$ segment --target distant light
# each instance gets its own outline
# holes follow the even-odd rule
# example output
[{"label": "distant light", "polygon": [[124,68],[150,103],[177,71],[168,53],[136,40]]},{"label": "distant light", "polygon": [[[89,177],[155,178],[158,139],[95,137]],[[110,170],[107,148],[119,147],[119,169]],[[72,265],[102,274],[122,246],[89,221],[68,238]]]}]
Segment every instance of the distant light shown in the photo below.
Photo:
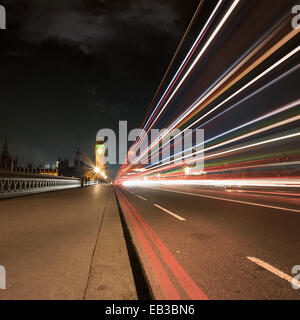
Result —
[{"label": "distant light", "polygon": [[144,168],[135,168],[137,169],[133,169],[133,171],[138,172],[143,172],[147,170]]},{"label": "distant light", "polygon": [[95,173],[100,173],[100,168],[99,167],[95,167],[94,170]]},{"label": "distant light", "polygon": [[189,167],[187,167],[184,169],[185,175],[189,175],[191,170]]},{"label": "distant light", "polygon": [[136,186],[140,187],[155,186],[182,185],[191,186],[195,185],[202,186],[225,187],[230,188],[234,186],[243,188],[248,186],[263,187],[272,187],[295,188],[295,187],[300,188],[300,184],[299,179],[288,179],[258,178],[256,179],[225,179],[221,180],[209,179],[171,179],[167,180],[163,179],[158,180],[130,179],[122,182],[122,185],[127,187]]}]

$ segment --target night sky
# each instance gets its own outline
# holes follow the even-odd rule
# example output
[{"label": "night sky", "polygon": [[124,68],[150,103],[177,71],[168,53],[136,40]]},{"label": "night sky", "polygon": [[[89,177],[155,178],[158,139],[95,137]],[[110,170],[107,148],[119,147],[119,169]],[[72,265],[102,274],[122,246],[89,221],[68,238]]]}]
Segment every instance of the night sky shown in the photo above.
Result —
[{"label": "night sky", "polygon": [[0,90],[1,104],[0,127],[0,145],[8,137],[10,154],[18,156],[21,165],[55,163],[58,156],[67,156],[73,158],[77,147],[92,158],[96,132],[101,128],[117,128],[119,120],[129,120],[129,129],[139,127],[143,119],[155,92],[176,49],[198,5],[199,0],[55,0],[2,0],[1,4],[5,6],[7,11],[7,31],[0,30]]}]

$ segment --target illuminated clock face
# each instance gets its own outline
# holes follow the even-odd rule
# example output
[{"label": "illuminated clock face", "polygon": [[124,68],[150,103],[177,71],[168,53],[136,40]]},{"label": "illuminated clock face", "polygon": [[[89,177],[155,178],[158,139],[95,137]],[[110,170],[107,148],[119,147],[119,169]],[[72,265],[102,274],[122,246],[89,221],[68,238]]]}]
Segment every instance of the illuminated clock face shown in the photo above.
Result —
[{"label": "illuminated clock face", "polygon": [[97,154],[101,155],[104,154],[105,148],[105,146],[103,145],[98,145],[96,146],[97,150]]}]

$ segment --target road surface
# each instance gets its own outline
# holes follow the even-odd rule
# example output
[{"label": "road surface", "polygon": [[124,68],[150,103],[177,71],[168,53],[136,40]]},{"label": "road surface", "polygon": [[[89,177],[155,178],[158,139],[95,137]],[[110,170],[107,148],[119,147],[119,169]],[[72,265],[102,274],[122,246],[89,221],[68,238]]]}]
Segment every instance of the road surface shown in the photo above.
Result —
[{"label": "road surface", "polygon": [[162,298],[187,299],[193,298],[206,299],[300,299],[300,290],[292,289],[291,279],[293,266],[300,265],[300,204],[298,195],[272,196],[268,193],[243,192],[220,190],[203,190],[194,187],[142,187],[118,188],[118,197],[148,276],[152,284],[155,297]]},{"label": "road surface", "polygon": [[[300,208],[298,195],[292,193],[274,196],[267,193],[205,190],[193,187],[168,187],[156,188],[116,188],[125,221],[155,298],[184,299],[300,299],[300,291],[292,288],[291,279],[293,266],[300,265]],[[136,299],[137,295],[123,232],[112,186],[99,186],[52,192],[0,201],[0,265],[5,266],[7,273],[7,290],[0,290],[0,299]]]}]

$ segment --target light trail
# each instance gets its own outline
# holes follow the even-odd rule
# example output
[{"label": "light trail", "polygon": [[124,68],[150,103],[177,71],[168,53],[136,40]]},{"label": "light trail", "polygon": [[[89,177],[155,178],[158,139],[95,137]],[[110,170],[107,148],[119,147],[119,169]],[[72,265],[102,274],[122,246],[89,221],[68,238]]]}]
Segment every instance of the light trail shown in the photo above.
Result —
[{"label": "light trail", "polygon": [[[275,138],[269,139],[263,141],[250,144],[240,147],[234,148],[224,151],[201,157],[196,158],[192,160],[184,161],[184,164],[187,165],[190,163],[194,162],[196,160],[206,160],[210,158],[233,153],[234,152],[243,150],[259,146],[289,139],[294,138],[300,136],[300,132],[295,133]],[[163,171],[171,169],[175,167],[182,166],[182,162],[181,164],[174,164],[169,166],[165,166],[162,170],[152,170],[146,171],[148,174],[151,173]]]},{"label": "light trail", "polygon": [[154,124],[161,114],[165,109],[183,83],[188,76],[192,70],[204,53],[215,37],[225,23],[240,1],[241,0],[235,0],[234,2],[228,10],[219,24],[216,28],[211,36],[195,59],[195,60],[189,68],[177,86],[172,93],[170,97],[162,108],[158,115],[156,117],[153,121]]},{"label": "light trail", "polygon": [[[241,41],[243,45],[237,45],[237,49],[229,59],[229,52],[223,61],[221,53],[216,52],[221,46],[234,48],[234,43],[241,32],[227,24],[231,18],[236,28],[234,20],[243,25],[248,25],[237,18],[240,9],[244,13],[250,8],[239,5],[241,1],[232,1],[216,22],[212,31],[210,29],[216,16],[222,9],[223,1],[217,1],[218,5],[210,13],[192,45],[169,78],[165,87],[163,81],[159,86],[164,88],[143,123],[143,130],[131,147],[127,157],[130,163],[123,165],[116,178],[116,183],[127,185],[149,186],[156,185],[171,185],[225,186],[232,185],[237,189],[245,187],[266,188],[299,188],[300,184],[300,151],[297,143],[300,136],[299,126],[300,120],[300,98],[291,84],[299,75],[300,65],[296,59],[299,55],[300,47],[295,39],[300,30],[290,28],[290,12],[285,12],[266,30],[266,24],[258,24],[255,38],[253,31],[248,41]],[[148,138],[152,128],[160,130],[164,122],[166,127],[145,148],[141,148],[142,142]],[[210,130],[204,141],[194,143],[193,134],[197,129]],[[192,136],[193,142],[190,146],[183,145],[183,149],[180,153],[180,144],[187,135]],[[147,164],[150,160],[155,159],[156,163]],[[197,84],[200,84],[201,91],[197,92]],[[247,106],[250,116],[245,116]],[[205,71],[210,75],[205,80]],[[166,156],[166,147],[171,148]],[[293,92],[289,97],[286,90]],[[181,131],[174,134],[175,128]],[[270,14],[268,19],[275,20]],[[224,129],[221,121],[225,120]],[[273,98],[269,92],[275,93]],[[205,42],[200,47],[203,38]],[[292,87],[287,89],[287,83]],[[170,67],[167,72],[172,72]]]},{"label": "light trail", "polygon": [[[199,119],[201,120],[204,118],[213,111],[217,110],[219,108],[234,97],[257,81],[270,72],[274,69],[276,68],[287,60],[300,51],[300,46],[299,46],[293,50],[288,54],[274,64],[244,86],[222,102],[206,114]],[[148,149],[143,152],[143,154],[147,153],[153,148],[153,144],[152,146],[150,145]],[[135,162],[137,162],[139,157],[138,157]],[[164,135],[167,135],[165,134],[160,138],[162,139]]]},{"label": "light trail", "polygon": [[[241,125],[228,131],[221,134],[205,141],[191,148],[184,151],[192,150],[192,148],[196,148],[209,142],[216,140],[225,135],[227,135],[241,129],[251,125],[257,122],[264,120],[277,114],[291,109],[296,107],[300,105],[300,100],[291,103],[274,111],[264,115],[251,121]],[[234,139],[228,140],[220,144],[215,145],[209,148],[203,150],[203,152],[234,142],[256,134],[260,133],[264,131],[270,130],[273,128],[299,120],[300,120],[300,116],[296,116],[284,121],[279,122],[270,126],[252,132],[238,137]],[[161,160],[163,163],[152,168],[153,169],[163,166],[166,161],[172,158],[170,157]],[[176,159],[178,162],[192,156],[188,155],[180,158],[177,157]],[[174,158],[181,153],[178,153],[173,156]]]},{"label": "light trail", "polygon": [[130,180],[124,181],[122,184],[127,187],[135,187],[164,186],[209,186],[213,187],[217,186],[222,187],[233,186],[241,188],[242,187],[265,187],[288,188],[288,189],[295,188],[300,189],[300,177],[293,179],[276,179],[272,178],[266,179],[227,179],[219,180],[203,179],[199,180],[195,179],[181,180],[183,179],[149,180],[140,179]]},{"label": "light trail", "polygon": [[[200,121],[213,112],[218,109],[226,103],[231,100],[243,91],[262,78],[294,55],[299,52],[300,46],[299,46],[293,50],[288,54],[271,66],[258,76],[256,77],[223,101],[195,122],[194,124]],[[131,166],[136,162],[141,160],[143,156],[153,149],[157,144],[161,140],[177,126],[183,119],[188,117],[202,102],[206,99],[207,95],[198,102],[185,114],[181,115],[167,130],[162,136],[158,138],[150,145],[148,149],[141,153],[131,165]],[[280,47],[283,45],[300,31],[295,30],[290,32],[287,36],[269,50],[263,57],[258,60],[262,62],[266,59]],[[255,67],[258,65],[256,61],[252,66]],[[205,106],[212,102],[206,102]],[[249,71],[250,66],[247,70]],[[240,80],[240,77],[237,78]]]},{"label": "light trail", "polygon": [[[242,103],[246,101],[257,94],[268,88],[277,82],[281,80],[292,73],[300,69],[300,64],[297,65],[286,72],[265,85],[261,88],[260,88],[241,100],[234,104],[230,107],[219,113],[202,124],[198,127],[195,129],[198,129],[209,123],[214,120],[226,113],[230,111]],[[184,132],[194,126],[199,122],[209,115],[210,111],[209,113],[204,116],[206,117],[201,117],[195,121],[181,132],[181,133],[176,135],[169,140],[171,141],[176,139],[180,134],[184,134]],[[212,141],[227,134],[228,133],[232,132],[238,128],[235,128],[203,142],[204,143],[202,144],[207,143]],[[153,156],[158,153],[160,149],[162,149],[169,141],[165,143],[159,148],[159,150],[155,150],[152,155]],[[190,148],[184,151],[188,151],[194,148],[194,147]],[[288,106],[286,110],[290,109],[289,108]],[[201,144],[197,146],[203,145]],[[190,135],[189,133],[187,136]]]},{"label": "light trail", "polygon": [[153,122],[155,123],[158,118],[163,111],[172,99],[185,80],[203,55],[214,39],[215,37],[221,29],[232,13],[237,5],[239,4],[240,0],[235,0],[224,16],[223,18],[210,37],[203,47],[199,54],[198,54],[196,58],[183,77],[177,86],[174,90],[164,106]]},{"label": "light trail", "polygon": [[[202,29],[199,34],[180,66],[169,84],[167,88],[164,92],[161,98],[154,109],[146,123],[143,128],[143,129],[148,131],[146,134],[148,133],[150,129],[148,130],[148,125],[153,116],[154,115],[155,115],[157,111],[160,106],[164,101],[166,97],[170,92],[170,91],[175,84],[181,74],[194,53],[204,36],[207,31],[209,26],[212,22],[212,21],[215,16],[221,5],[224,1],[220,0],[210,16]],[[134,144],[130,149],[133,148],[135,152],[138,147],[138,144]],[[144,136],[138,135],[137,139],[141,139],[140,140],[144,138]]]},{"label": "light trail", "polygon": [[[300,115],[299,115],[283,121],[275,123],[275,124],[256,130],[229,140],[227,140],[221,143],[217,144],[205,149],[202,151],[195,153],[195,155],[198,153],[206,152],[234,142],[250,137],[275,128],[294,122],[300,120]],[[178,162],[181,160],[183,161],[178,164],[181,165],[186,158],[188,158],[192,157],[189,154],[188,156],[184,156],[180,158],[176,159]],[[153,168],[153,169],[164,165],[165,164],[162,164],[158,166]]]},{"label": "light trail", "polygon": [[162,95],[161,99],[159,101],[150,116],[143,129],[147,129],[147,126],[150,121],[155,113],[155,112],[159,107],[161,103],[165,97],[169,92],[169,90],[177,79],[178,79],[178,75],[179,76],[194,52],[206,31],[209,25],[213,19],[216,13],[220,7],[223,1],[224,0],[220,0],[210,16],[203,28],[200,32],[197,38],[190,49],[187,55],[186,56],[170,82],[167,88]]},{"label": "light trail", "polygon": [[251,165],[238,167],[234,167],[225,169],[224,168],[214,169],[209,168],[209,173],[219,172],[223,172],[225,171],[227,172],[240,170],[251,169],[256,169],[276,167],[283,167],[294,166],[298,166],[300,165],[300,161],[292,161],[294,162],[290,162],[274,163],[265,164],[255,165]]}]

